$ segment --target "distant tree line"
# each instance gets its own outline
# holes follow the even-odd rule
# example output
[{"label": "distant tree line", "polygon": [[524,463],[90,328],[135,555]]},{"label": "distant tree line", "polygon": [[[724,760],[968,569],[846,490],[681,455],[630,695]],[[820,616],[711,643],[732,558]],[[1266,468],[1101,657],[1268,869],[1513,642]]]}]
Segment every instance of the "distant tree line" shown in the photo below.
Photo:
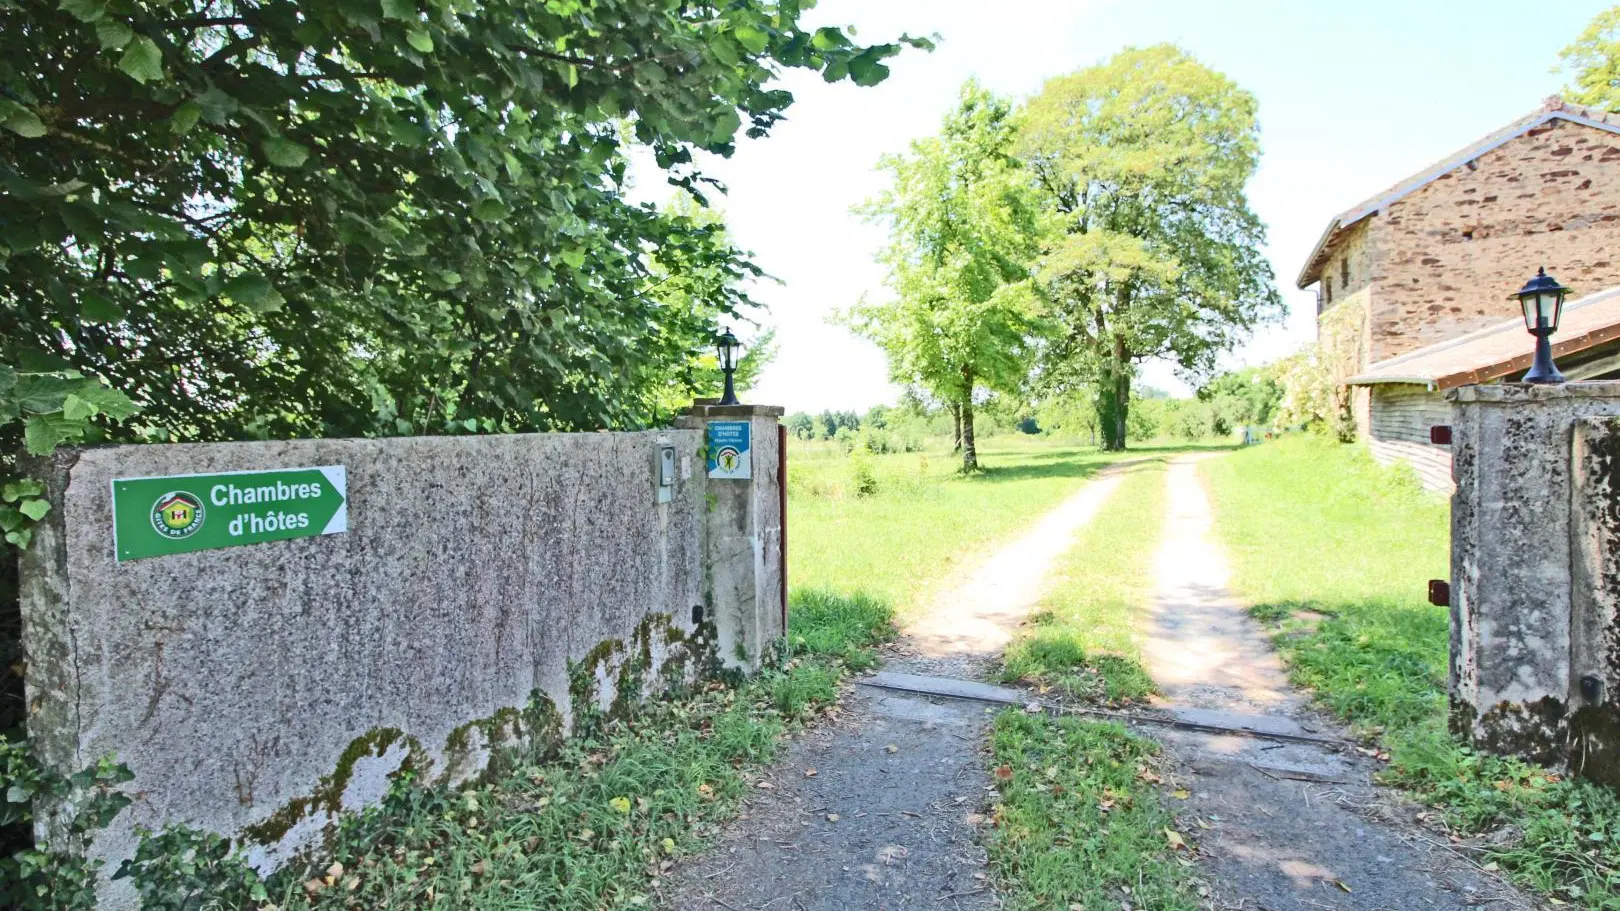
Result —
[{"label": "distant tree line", "polygon": [[[860,449],[873,454],[914,451],[943,446],[958,450],[962,444],[957,434],[953,410],[949,405],[930,401],[908,394],[898,405],[874,405],[863,413],[850,410],[829,410],[791,413],[783,419],[791,437],[808,442],[838,441],[847,450]],[[1039,429],[1032,407],[1009,397],[991,397],[977,408],[982,436],[991,436],[1014,432],[1037,433]]]}]

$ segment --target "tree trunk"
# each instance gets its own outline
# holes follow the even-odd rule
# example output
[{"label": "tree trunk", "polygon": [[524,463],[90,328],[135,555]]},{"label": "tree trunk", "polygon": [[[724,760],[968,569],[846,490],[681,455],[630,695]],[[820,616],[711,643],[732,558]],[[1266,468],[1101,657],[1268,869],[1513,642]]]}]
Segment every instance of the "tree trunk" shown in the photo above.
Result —
[{"label": "tree trunk", "polygon": [[973,398],[976,378],[973,369],[964,365],[960,370],[962,382],[962,398],[959,408],[963,463],[963,472],[967,473],[979,470],[974,435],[974,425]]},{"label": "tree trunk", "polygon": [[954,425],[953,434],[953,453],[961,452],[963,445],[963,427],[962,410],[961,405],[957,403],[953,403],[950,407],[952,412]]},{"label": "tree trunk", "polygon": [[1128,357],[1122,339],[1116,338],[1110,355],[1104,362],[1097,395],[1098,422],[1104,451],[1125,451],[1127,442],[1127,423],[1130,388],[1130,374]]},{"label": "tree trunk", "polygon": [[962,455],[964,472],[973,472],[979,470],[979,465],[977,459],[974,432],[974,415],[970,391],[969,398],[960,405]]}]

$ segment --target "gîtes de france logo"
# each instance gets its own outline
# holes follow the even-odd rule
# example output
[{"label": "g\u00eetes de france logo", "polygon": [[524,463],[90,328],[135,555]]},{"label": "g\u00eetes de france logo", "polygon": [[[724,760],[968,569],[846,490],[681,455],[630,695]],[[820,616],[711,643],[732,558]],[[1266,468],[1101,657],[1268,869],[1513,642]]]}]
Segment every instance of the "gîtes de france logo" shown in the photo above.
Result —
[{"label": "g\u00eetes de france logo", "polygon": [[205,510],[201,499],[185,491],[171,491],[159,497],[152,508],[151,521],[153,528],[165,538],[177,539],[189,537],[202,527],[205,517]]}]

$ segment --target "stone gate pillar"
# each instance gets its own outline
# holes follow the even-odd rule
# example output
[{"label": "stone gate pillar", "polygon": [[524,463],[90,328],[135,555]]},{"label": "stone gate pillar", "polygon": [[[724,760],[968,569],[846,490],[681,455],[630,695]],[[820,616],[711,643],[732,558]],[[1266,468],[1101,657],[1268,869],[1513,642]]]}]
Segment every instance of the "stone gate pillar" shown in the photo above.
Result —
[{"label": "stone gate pillar", "polygon": [[1620,788],[1620,417],[1587,417],[1576,421],[1573,432],[1571,527],[1572,537],[1571,665],[1573,709],[1570,725],[1571,764],[1584,775]]},{"label": "stone gate pillar", "polygon": [[[699,404],[675,421],[678,427],[704,430],[705,445],[695,468],[707,474],[704,525],[705,570],[704,593],[714,623],[720,657],[726,667],[747,672],[757,671],[785,630],[781,490],[779,420],[785,409],[776,406]],[[747,444],[739,452],[739,440]]]},{"label": "stone gate pillar", "polygon": [[1460,387],[1447,395],[1453,403],[1453,460],[1450,699],[1452,732],[1483,749],[1552,765],[1569,763],[1592,776],[1615,780],[1590,760],[1620,747],[1614,722],[1620,678],[1616,670],[1616,554],[1620,552],[1620,505],[1615,502],[1616,443],[1613,418],[1620,415],[1620,382],[1588,382],[1551,386],[1508,384]]}]

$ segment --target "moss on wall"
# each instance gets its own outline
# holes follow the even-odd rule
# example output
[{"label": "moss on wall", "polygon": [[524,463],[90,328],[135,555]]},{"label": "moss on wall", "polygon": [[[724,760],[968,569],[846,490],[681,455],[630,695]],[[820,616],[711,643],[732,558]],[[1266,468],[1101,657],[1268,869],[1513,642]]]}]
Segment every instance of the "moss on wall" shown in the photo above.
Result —
[{"label": "moss on wall", "polygon": [[531,693],[527,704],[521,708],[503,708],[486,718],[473,720],[456,728],[447,738],[444,748],[445,766],[444,779],[450,779],[470,760],[475,749],[474,735],[482,736],[482,747],[488,751],[488,762],[478,772],[483,776],[494,776],[506,773],[523,761],[541,761],[551,758],[561,746],[564,727],[563,719],[553,700],[538,688]]},{"label": "moss on wall", "polygon": [[[716,644],[717,634],[709,611],[702,611],[702,617],[690,634],[666,614],[648,615],[634,630],[628,643],[619,639],[606,640],[593,647],[578,662],[569,662],[568,687],[574,732],[587,731],[604,719],[625,718],[641,700],[654,693],[680,689],[701,679],[712,679],[722,673]],[[655,644],[662,647],[661,661],[654,662]],[[603,680],[607,680],[608,692],[601,691]],[[657,679],[650,679],[657,663]]]},{"label": "moss on wall", "polygon": [[424,776],[428,771],[428,760],[418,740],[395,728],[377,728],[352,741],[340,756],[332,774],[324,777],[310,795],[294,799],[260,823],[244,828],[243,832],[246,839],[262,844],[272,844],[281,840],[294,825],[316,812],[337,813],[342,810],[342,796],[352,777],[355,764],[364,757],[380,757],[396,744],[404,745],[406,754],[396,775],[406,771]]},{"label": "moss on wall", "polygon": [[1570,760],[1572,769],[1581,776],[1620,789],[1620,709],[1610,703],[1580,707],[1570,718]]},{"label": "moss on wall", "polygon": [[[443,746],[444,768],[435,776],[430,757],[418,740],[395,728],[377,728],[354,740],[341,754],[334,769],[309,795],[292,800],[261,822],[243,829],[245,840],[266,845],[281,841],[298,822],[317,814],[338,815],[356,763],[365,757],[380,757],[397,744],[405,747],[406,757],[391,777],[407,776],[425,784],[443,784],[464,767],[481,746],[490,754],[479,775],[501,775],[525,762],[541,761],[555,754],[565,737],[565,716],[548,694],[536,689],[524,707],[504,707],[489,716],[463,723],[448,735]],[[592,647],[578,662],[570,662],[568,692],[575,735],[585,733],[605,719],[627,717],[647,696],[678,689],[721,674],[714,625],[706,616],[690,634],[667,615],[648,615],[635,629],[628,643],[620,639],[607,639]],[[601,707],[600,680],[610,680],[611,699],[605,712]],[[661,658],[655,670],[655,648]]]},{"label": "moss on wall", "polygon": [[1483,750],[1501,755],[1515,756],[1544,765],[1562,767],[1566,760],[1568,710],[1564,701],[1551,696],[1536,701],[1521,703],[1501,702],[1476,719],[1471,706],[1453,701],[1451,723],[1453,732]]}]

